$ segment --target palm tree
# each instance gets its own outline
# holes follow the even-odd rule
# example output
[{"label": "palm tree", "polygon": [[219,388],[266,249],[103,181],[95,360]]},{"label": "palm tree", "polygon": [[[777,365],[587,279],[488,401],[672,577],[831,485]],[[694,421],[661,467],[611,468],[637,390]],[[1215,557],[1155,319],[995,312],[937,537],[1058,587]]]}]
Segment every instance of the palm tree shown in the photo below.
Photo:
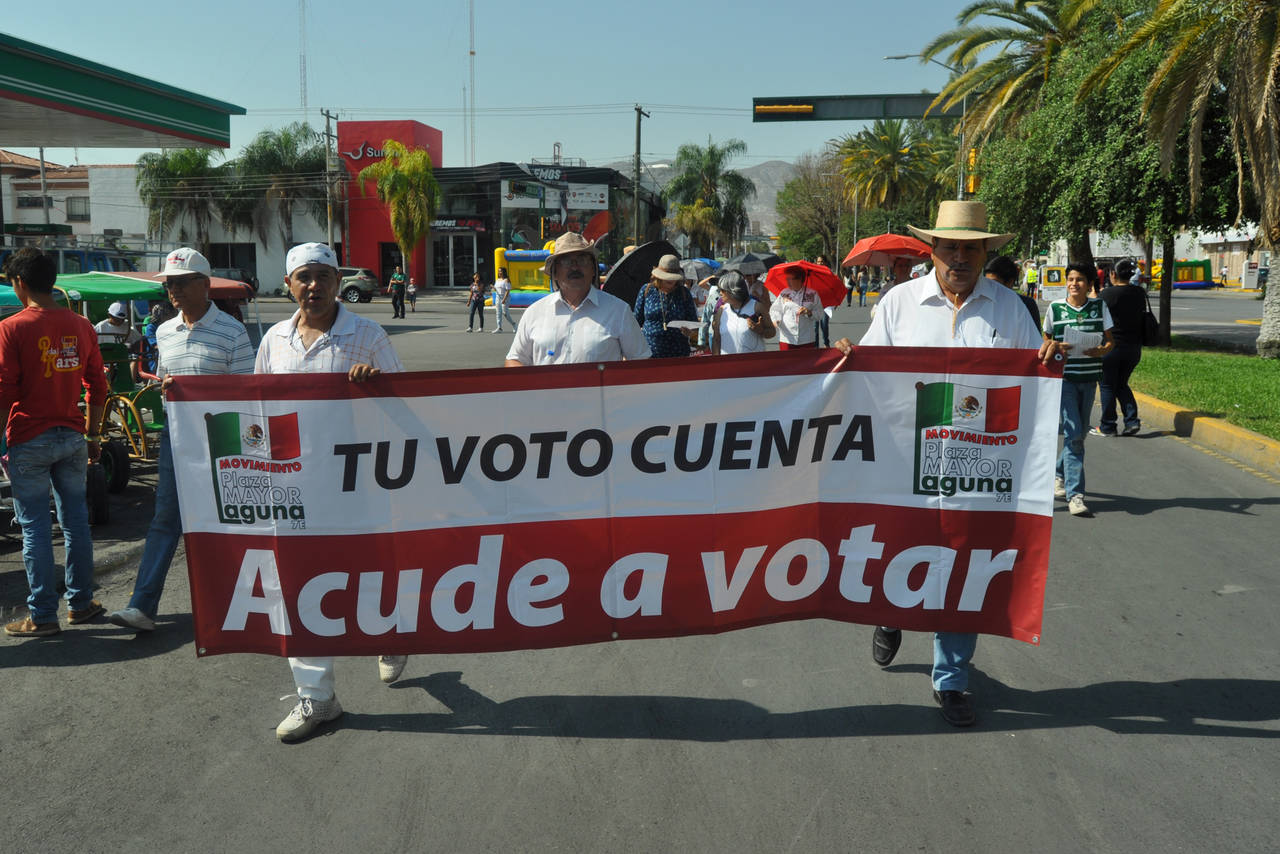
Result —
[{"label": "palm tree", "polygon": [[213,158],[223,156],[217,150],[201,148],[187,148],[145,153],[138,159],[135,180],[140,200],[148,207],[148,232],[161,240],[175,226],[179,228],[178,240],[189,241],[184,224],[189,219],[194,227],[196,247],[205,255],[209,253],[209,231],[219,200],[225,193],[229,170],[223,165],[214,165]]},{"label": "palm tree", "polygon": [[[1143,110],[1153,134],[1160,140],[1162,157],[1168,167],[1180,133],[1189,126],[1188,162],[1193,206],[1199,198],[1204,127],[1213,103],[1225,104],[1230,126],[1231,145],[1237,161],[1237,210],[1243,210],[1246,191],[1246,174],[1259,207],[1258,242],[1263,249],[1274,251],[1280,242],[1280,6],[1273,0],[1159,0],[1154,10],[1132,30],[1128,38],[1086,79],[1082,92],[1100,88],[1130,54],[1149,45],[1161,46],[1164,57],[1143,94]],[[1280,302],[1274,287],[1268,287],[1257,345],[1258,354],[1266,358],[1280,358]],[[1098,5],[1098,0],[1072,0],[1066,14],[1080,17]]]},{"label": "palm tree", "polygon": [[[922,62],[947,54],[946,64],[959,69],[929,107],[948,109],[966,100],[965,132],[971,146],[980,146],[993,132],[1013,128],[1024,113],[1034,105],[1059,53],[1078,36],[1080,23],[1075,17],[1069,26],[1060,12],[1065,0],[980,0],[963,9],[956,18],[960,26],[936,37],[921,52]],[[978,22],[983,17],[996,19],[1002,23]],[[994,55],[979,61],[989,50],[996,50]]]},{"label": "palm tree", "polygon": [[685,234],[693,246],[707,253],[714,253],[714,240],[719,231],[719,219],[714,208],[708,207],[700,197],[694,204],[677,206],[668,224],[673,228]]},{"label": "palm tree", "polygon": [[717,228],[723,238],[733,242],[744,232],[747,223],[746,202],[756,194],[756,187],[750,179],[726,167],[732,158],[746,153],[746,143],[737,139],[728,140],[724,145],[717,145],[709,138],[705,148],[692,143],[679,146],[673,166],[674,176],[664,189],[663,193],[668,202],[684,205],[694,205],[700,200],[716,212]]},{"label": "palm tree", "polygon": [[881,207],[892,210],[908,197],[925,195],[937,170],[933,149],[926,138],[904,120],[894,119],[877,119],[871,128],[830,141],[829,150],[838,158],[849,197],[864,208]]},{"label": "palm tree", "polygon": [[235,164],[242,188],[252,202],[250,221],[260,240],[266,245],[271,219],[275,220],[284,245],[288,247],[294,245],[293,220],[295,208],[300,205],[320,224],[326,221],[325,150],[320,134],[304,122],[297,122],[278,130],[261,131],[244,149]]},{"label": "palm tree", "polygon": [[377,196],[388,208],[392,232],[407,264],[412,264],[414,248],[427,237],[441,196],[440,188],[434,176],[431,155],[424,149],[410,149],[401,143],[390,139],[383,143],[384,159],[361,170],[356,179],[364,194],[366,182],[375,182]]}]

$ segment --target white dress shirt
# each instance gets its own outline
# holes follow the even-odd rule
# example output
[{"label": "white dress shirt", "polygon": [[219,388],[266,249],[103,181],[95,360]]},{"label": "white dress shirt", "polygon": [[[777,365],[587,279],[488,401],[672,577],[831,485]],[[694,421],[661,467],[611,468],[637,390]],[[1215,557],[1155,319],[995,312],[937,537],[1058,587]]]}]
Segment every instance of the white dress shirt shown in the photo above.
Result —
[{"label": "white dress shirt", "polygon": [[611,361],[650,358],[651,352],[642,330],[629,306],[618,298],[592,287],[577,308],[568,305],[558,291],[541,298],[525,310],[506,358],[527,365],[543,365]]},{"label": "white dress shirt", "polygon": [[[780,341],[793,346],[803,346],[815,342],[815,322],[823,310],[820,298],[814,290],[806,288],[799,289],[787,288],[781,291],[769,308],[769,314],[777,328]],[[813,313],[809,316],[803,316],[799,313],[801,308],[807,308]]]},{"label": "white dress shirt", "polygon": [[1038,349],[1042,338],[1024,304],[1013,291],[984,277],[980,278],[972,291],[959,308],[955,307],[943,292],[934,272],[899,284],[879,300],[877,311],[867,331],[858,343],[862,346],[968,347]]},{"label": "white dress shirt", "polygon": [[254,372],[260,374],[297,373],[345,373],[356,364],[369,364],[384,373],[400,372],[404,369],[383,328],[375,322],[355,314],[339,304],[337,316],[332,327],[308,347],[304,347],[296,326],[301,313],[297,310],[292,317],[273,325],[264,336],[258,351]]}]

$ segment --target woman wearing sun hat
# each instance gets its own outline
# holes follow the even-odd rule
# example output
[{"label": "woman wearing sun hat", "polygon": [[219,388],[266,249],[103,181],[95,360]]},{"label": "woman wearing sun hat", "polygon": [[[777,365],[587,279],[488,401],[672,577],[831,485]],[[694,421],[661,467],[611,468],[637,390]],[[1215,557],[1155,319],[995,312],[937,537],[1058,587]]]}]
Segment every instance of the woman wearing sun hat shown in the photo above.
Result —
[{"label": "woman wearing sun hat", "polygon": [[669,325],[674,321],[698,322],[697,309],[690,291],[683,286],[684,275],[678,256],[669,254],[661,257],[657,266],[652,269],[650,282],[637,296],[633,309],[636,319],[640,323],[653,358],[690,356],[689,331]]}]

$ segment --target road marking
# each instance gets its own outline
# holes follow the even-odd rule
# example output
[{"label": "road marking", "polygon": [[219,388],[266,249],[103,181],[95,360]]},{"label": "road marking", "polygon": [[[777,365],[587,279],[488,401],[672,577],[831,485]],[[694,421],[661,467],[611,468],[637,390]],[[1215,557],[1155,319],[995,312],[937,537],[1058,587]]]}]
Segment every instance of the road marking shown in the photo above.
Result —
[{"label": "road marking", "polygon": [[1237,319],[1234,323],[1241,324],[1256,325],[1260,326],[1261,322],[1261,318],[1257,319]]},{"label": "road marking", "polygon": [[1216,595],[1227,595],[1247,592],[1251,589],[1237,585],[1228,584],[1223,586],[1222,588],[1214,591]]},{"label": "road marking", "polygon": [[1192,441],[1188,438],[1170,434],[1165,435],[1192,448],[1229,464],[1243,471],[1258,477],[1271,484],[1280,486],[1280,479],[1269,474],[1253,468],[1218,452],[1206,446]]}]

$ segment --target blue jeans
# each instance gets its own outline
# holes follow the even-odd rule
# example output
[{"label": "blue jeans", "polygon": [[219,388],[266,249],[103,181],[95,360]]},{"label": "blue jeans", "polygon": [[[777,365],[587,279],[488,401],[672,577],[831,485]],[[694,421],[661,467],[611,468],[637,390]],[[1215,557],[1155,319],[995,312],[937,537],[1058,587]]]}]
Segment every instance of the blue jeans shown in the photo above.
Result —
[{"label": "blue jeans", "polygon": [[1134,428],[1140,426],[1137,404],[1128,380],[1141,359],[1141,348],[1117,348],[1103,357],[1102,368],[1103,374],[1099,384],[1101,412],[1099,428],[1103,432],[1118,433],[1116,404],[1119,403],[1125,428]]},{"label": "blue jeans", "polygon": [[495,312],[497,323],[497,328],[500,332],[503,328],[503,321],[504,317],[510,324],[514,330],[517,326],[509,311],[508,306],[501,302],[495,302]]},{"label": "blue jeans", "polygon": [[967,689],[970,662],[976,649],[978,634],[947,632],[939,632],[934,635],[934,655],[932,673],[932,679],[935,690],[940,691],[950,690],[963,691]]},{"label": "blue jeans", "polygon": [[23,556],[30,592],[27,602],[31,620],[38,624],[57,621],[58,599],[49,508],[49,494],[51,484],[64,543],[66,597],[69,609],[82,610],[91,604],[93,579],[93,545],[89,527],[86,499],[87,446],[83,433],[66,427],[54,427],[28,441],[9,447],[8,454],[14,513],[23,530]]},{"label": "blue jeans", "polygon": [[1064,379],[1062,383],[1061,402],[1061,425],[1064,436],[1062,450],[1057,461],[1056,476],[1063,479],[1067,498],[1084,493],[1085,487],[1084,458],[1084,445],[1096,387],[1096,381],[1078,382]]},{"label": "blue jeans", "polygon": [[474,301],[469,304],[469,312],[468,327],[473,328],[475,324],[475,320],[478,315],[479,321],[479,329],[484,330],[484,305],[482,300],[480,301]]},{"label": "blue jeans", "polygon": [[153,619],[157,616],[159,603],[165,580],[182,533],[175,474],[168,428],[161,433],[158,460],[158,475],[153,518],[148,531],[129,607],[136,608]]}]

